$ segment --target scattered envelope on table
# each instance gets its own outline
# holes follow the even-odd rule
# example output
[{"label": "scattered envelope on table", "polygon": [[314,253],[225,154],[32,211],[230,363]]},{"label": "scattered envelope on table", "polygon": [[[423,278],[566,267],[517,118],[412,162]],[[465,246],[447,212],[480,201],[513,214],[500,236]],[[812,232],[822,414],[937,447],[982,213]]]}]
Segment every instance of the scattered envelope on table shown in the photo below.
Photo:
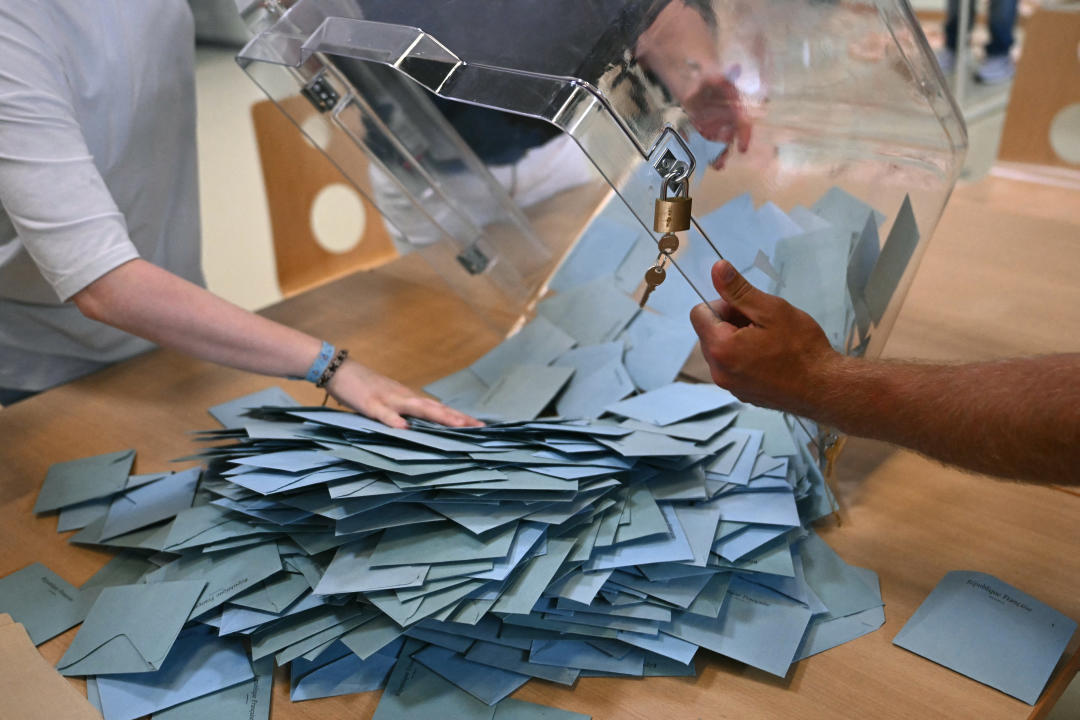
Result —
[{"label": "scattered envelope on table", "polygon": [[893,640],[895,644],[1032,705],[1037,701],[1077,627],[1076,622],[1033,597],[990,575],[972,571],[951,571],[943,578]]},{"label": "scattered envelope on table", "polygon": [[134,449],[116,452],[54,464],[49,469],[34,507],[36,513],[45,512],[111,495],[125,488],[135,456]]},{"label": "scattered envelope on table", "polygon": [[394,666],[372,720],[429,720],[436,717],[452,718],[456,720],[589,720],[588,716],[508,698],[493,706],[484,703],[428,669],[413,657],[424,645],[416,641],[408,641],[401,652],[401,660]]},{"label": "scattered envelope on table", "polygon": [[488,389],[488,385],[482,381],[478,375],[470,369],[466,368],[458,372],[425,386],[424,390],[449,406],[461,409],[472,407],[475,403]]},{"label": "scattered envelope on table", "polygon": [[[824,615],[814,615],[795,660],[803,659],[863,636],[880,628],[885,622],[884,604],[875,606],[843,616],[833,616],[831,612]],[[877,575],[873,571],[861,568],[854,568],[863,578],[863,583],[877,592],[880,600],[880,587]]]},{"label": "scattered envelope on table", "polygon": [[0,613],[7,613],[24,626],[34,644],[39,645],[71,628],[83,620],[87,609],[80,599],[80,591],[40,563],[35,563],[0,579]]},{"label": "scattered envelope on table", "polygon": [[103,541],[173,517],[191,506],[201,473],[200,468],[191,468],[125,492],[115,497],[107,510],[101,536]]},{"label": "scattered envelope on table", "polygon": [[205,586],[204,581],[195,581],[115,586],[104,589],[91,608],[81,628],[57,666],[62,675],[101,675],[123,673],[137,673],[160,669]]},{"label": "scattered envelope on table", "polygon": [[417,586],[423,584],[431,565],[423,564],[407,564],[376,568],[371,568],[371,560],[376,544],[374,539],[367,539],[339,548],[315,590],[320,594],[326,595],[353,592],[365,592]]},{"label": "scattered envelope on table", "polygon": [[[112,495],[60,508],[58,519],[57,532],[65,532],[84,528],[91,523],[106,515],[112,502]],[[166,472],[130,476],[121,491],[131,490],[166,477],[173,473]]]}]

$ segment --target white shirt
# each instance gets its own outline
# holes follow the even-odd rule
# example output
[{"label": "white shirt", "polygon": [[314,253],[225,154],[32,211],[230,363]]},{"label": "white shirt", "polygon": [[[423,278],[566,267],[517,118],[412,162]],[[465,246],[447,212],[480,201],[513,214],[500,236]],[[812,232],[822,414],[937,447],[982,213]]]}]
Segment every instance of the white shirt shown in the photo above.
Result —
[{"label": "white shirt", "polygon": [[104,274],[137,256],[202,285],[196,164],[193,21],[187,0],[4,0],[0,5],[0,386],[33,391],[50,387],[151,348],[148,342],[83,317],[68,298]]}]

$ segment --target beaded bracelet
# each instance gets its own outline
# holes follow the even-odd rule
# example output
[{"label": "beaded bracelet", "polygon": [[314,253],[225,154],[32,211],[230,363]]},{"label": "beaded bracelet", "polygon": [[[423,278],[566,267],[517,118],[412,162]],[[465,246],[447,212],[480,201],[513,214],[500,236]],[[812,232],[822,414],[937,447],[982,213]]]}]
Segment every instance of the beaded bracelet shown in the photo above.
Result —
[{"label": "beaded bracelet", "polygon": [[336,354],[333,359],[326,367],[321,374],[316,384],[317,388],[324,389],[344,362],[348,355],[348,349],[340,349]]}]

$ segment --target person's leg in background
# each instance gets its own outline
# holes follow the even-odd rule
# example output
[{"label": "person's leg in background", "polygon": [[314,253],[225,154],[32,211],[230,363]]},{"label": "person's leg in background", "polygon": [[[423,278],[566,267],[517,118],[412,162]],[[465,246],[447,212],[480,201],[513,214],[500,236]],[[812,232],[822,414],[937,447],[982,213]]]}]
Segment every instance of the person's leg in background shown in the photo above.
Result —
[{"label": "person's leg in background", "polygon": [[978,71],[977,76],[980,81],[987,84],[994,84],[1006,82],[1015,74],[1015,68],[1010,55],[1014,40],[1014,29],[1017,13],[1018,0],[990,0],[988,20],[990,41],[986,47],[986,56]]},{"label": "person's leg in background", "polygon": [[[946,21],[944,26],[945,46],[937,52],[937,60],[943,72],[947,74],[953,71],[956,62],[957,40],[959,26],[960,0],[947,0],[946,13]],[[969,14],[969,33],[973,25],[976,12],[976,0],[968,0],[971,10]]]}]

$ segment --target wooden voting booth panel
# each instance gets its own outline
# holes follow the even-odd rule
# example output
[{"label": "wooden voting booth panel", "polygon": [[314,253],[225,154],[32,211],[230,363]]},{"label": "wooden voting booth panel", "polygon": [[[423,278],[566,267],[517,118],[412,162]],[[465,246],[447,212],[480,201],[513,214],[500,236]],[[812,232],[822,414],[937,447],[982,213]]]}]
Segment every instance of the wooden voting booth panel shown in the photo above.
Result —
[{"label": "wooden voting booth panel", "polygon": [[[1080,143],[1080,10],[1038,10],[1026,24],[1024,45],[1011,93],[998,159],[1008,162],[1054,166],[1080,169],[1080,147],[1066,158],[1051,143],[1051,133],[1055,123],[1072,122],[1074,142]],[[1074,115],[1070,122],[1062,112]]]},{"label": "wooden voting booth panel", "polygon": [[[332,252],[319,245],[313,225],[313,210],[320,192],[335,184],[350,185],[348,181],[323,153],[313,146],[281,110],[268,100],[252,105],[252,115],[264,178],[271,222],[278,281],[283,295],[290,296],[353,272],[378,266],[395,257],[396,253],[380,213],[368,200],[357,193],[364,210],[363,230],[357,244],[345,252]],[[315,113],[304,98],[298,96],[284,101],[291,115],[298,116],[305,111]],[[366,167],[358,169],[366,176]]]}]

